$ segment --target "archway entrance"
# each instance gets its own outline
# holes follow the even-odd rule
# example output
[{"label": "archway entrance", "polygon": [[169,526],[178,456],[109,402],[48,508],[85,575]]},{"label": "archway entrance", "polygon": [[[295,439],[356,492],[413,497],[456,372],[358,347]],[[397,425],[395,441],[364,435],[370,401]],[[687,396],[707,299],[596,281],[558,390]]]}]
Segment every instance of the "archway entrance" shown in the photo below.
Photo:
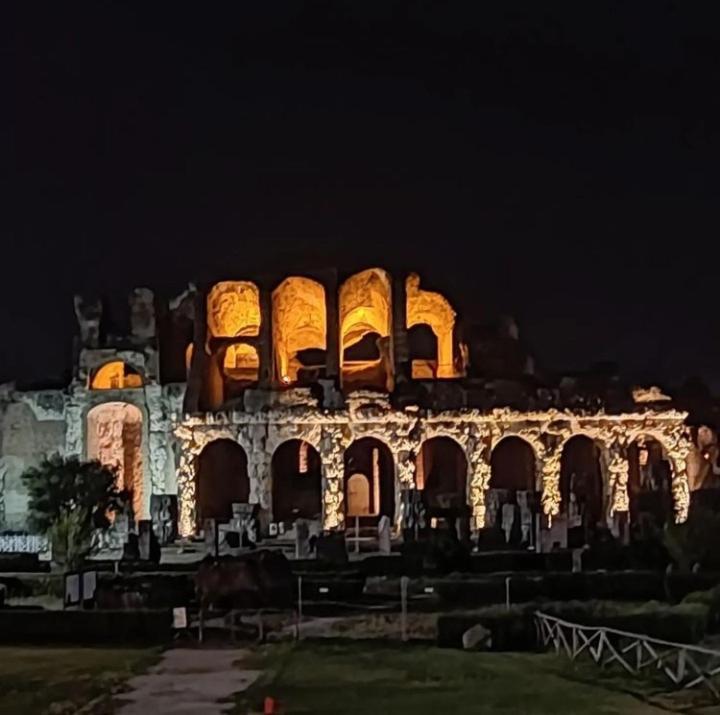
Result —
[{"label": "archway entrance", "polygon": [[422,445],[416,461],[416,480],[417,488],[423,490],[423,499],[430,517],[456,517],[469,515],[469,508],[467,504],[467,459],[461,446],[450,437],[435,437],[425,441]]},{"label": "archway entrance", "polygon": [[108,402],[92,408],[87,414],[87,458],[93,460],[97,460],[104,465],[115,469],[117,476],[117,486],[129,493],[135,520],[148,517],[149,505],[145,504],[145,495],[143,471],[143,434],[142,413],[138,407],[124,402]]},{"label": "archway entrance", "polygon": [[248,503],[250,489],[246,453],[240,445],[231,439],[218,439],[207,444],[197,458],[196,483],[197,520],[200,529],[205,519],[214,519],[220,523],[228,522],[232,517],[232,503]]},{"label": "archway entrance", "polygon": [[383,514],[393,520],[395,509],[395,494],[394,461],[390,449],[377,438],[367,437],[355,441],[346,449],[344,457],[345,510],[347,518],[352,520],[358,517],[361,525],[374,525]]},{"label": "archway entrance", "polygon": [[283,443],[276,449],[271,461],[272,485],[272,506],[273,520],[277,522],[290,522],[300,518],[314,520],[322,520],[322,471],[320,455],[314,447],[307,442],[295,439]]},{"label": "archway entrance", "polygon": [[562,450],[560,476],[561,510],[567,518],[568,534],[568,546],[573,547],[588,543],[593,533],[603,521],[603,509],[604,499],[600,449],[594,440],[584,435],[578,435],[567,440]]},{"label": "archway entrance", "polygon": [[672,466],[661,443],[652,437],[641,437],[632,442],[628,448],[628,461],[629,467],[628,490],[631,523],[636,524],[648,519],[658,527],[662,527],[667,523],[672,521],[673,511],[673,502],[671,485],[672,477]]},{"label": "archway entrance", "polygon": [[530,444],[520,437],[510,436],[501,440],[492,451],[490,487],[486,495],[486,526],[496,529],[502,536],[505,544],[516,546],[534,544],[534,535],[535,515],[537,511],[535,454]]}]

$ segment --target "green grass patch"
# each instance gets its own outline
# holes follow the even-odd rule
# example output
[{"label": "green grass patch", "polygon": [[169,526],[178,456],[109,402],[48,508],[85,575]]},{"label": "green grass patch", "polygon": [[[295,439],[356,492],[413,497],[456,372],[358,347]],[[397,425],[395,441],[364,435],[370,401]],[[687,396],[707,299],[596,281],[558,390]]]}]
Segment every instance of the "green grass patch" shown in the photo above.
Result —
[{"label": "green grass patch", "polygon": [[[88,648],[0,647],[0,715],[32,715],[46,712],[53,703],[60,712],[74,713],[79,708],[92,700],[117,691],[127,679],[148,667],[159,658],[160,649],[136,649]],[[113,712],[99,704],[96,712]]]},{"label": "green grass patch", "polygon": [[260,648],[244,666],[267,670],[266,675],[238,700],[236,713],[261,712],[264,696],[273,696],[278,702],[282,713],[342,714],[391,713],[398,715],[438,715],[442,713],[526,713],[556,715],[586,713],[643,715],[662,712],[631,694],[603,685],[602,680],[588,682],[566,661],[550,654],[521,654],[473,653],[416,645],[306,641],[299,644],[283,644]]}]

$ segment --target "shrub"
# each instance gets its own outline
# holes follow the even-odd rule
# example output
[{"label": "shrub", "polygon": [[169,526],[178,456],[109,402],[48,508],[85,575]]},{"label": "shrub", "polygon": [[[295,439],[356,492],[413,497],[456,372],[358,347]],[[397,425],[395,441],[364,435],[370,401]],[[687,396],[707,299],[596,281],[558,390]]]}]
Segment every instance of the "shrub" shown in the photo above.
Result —
[{"label": "shrub", "polygon": [[647,635],[659,639],[682,643],[696,643],[704,636],[708,622],[709,608],[702,603],[687,603],[671,606],[654,601],[639,605],[635,605],[604,601],[570,601],[566,602],[534,602],[512,606],[509,610],[502,606],[487,607],[472,613],[447,614],[438,619],[438,645],[444,647],[462,647],[462,634],[473,625],[481,624],[492,633],[492,650],[535,650],[538,646],[534,614],[539,611],[571,623],[608,628],[627,632]]}]

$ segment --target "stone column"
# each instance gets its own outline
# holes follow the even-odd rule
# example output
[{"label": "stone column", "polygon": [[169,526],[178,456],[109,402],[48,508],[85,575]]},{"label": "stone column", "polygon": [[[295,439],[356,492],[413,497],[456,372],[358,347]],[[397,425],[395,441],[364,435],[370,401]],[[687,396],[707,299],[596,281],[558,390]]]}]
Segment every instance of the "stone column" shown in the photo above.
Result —
[{"label": "stone column", "polygon": [[323,527],[324,531],[330,531],[343,529],[345,525],[344,508],[344,453],[345,445],[341,426],[323,426],[320,451],[323,465],[322,491],[323,495]]},{"label": "stone column", "polygon": [[689,514],[690,500],[690,493],[687,469],[687,462],[690,451],[693,445],[687,434],[683,434],[672,447],[668,449],[670,459],[673,470],[671,487],[672,491],[675,522],[681,523],[687,520]]},{"label": "stone column", "polygon": [[405,277],[393,275],[392,282],[393,350],[394,371],[396,376],[409,376],[408,368],[409,354],[407,336],[406,297]]},{"label": "stone column", "polygon": [[326,301],[326,340],[327,344],[326,355],[326,375],[328,379],[337,379],[339,374],[339,322],[338,299],[338,284],[336,273],[332,278],[327,280],[324,284]]},{"label": "stone column", "polygon": [[483,434],[469,439],[466,448],[468,459],[469,476],[468,493],[468,499],[471,509],[471,531],[476,532],[480,529],[484,528],[486,511],[485,506],[485,493],[489,486],[491,474],[490,451],[487,439]]},{"label": "stone column", "polygon": [[200,288],[195,295],[193,331],[193,350],[182,411],[186,414],[199,412],[207,361],[208,357],[205,351],[205,344],[207,336],[207,288]]},{"label": "stone column", "polygon": [[271,293],[267,286],[260,286],[260,301],[261,321],[257,343],[259,362],[259,380],[258,385],[260,389],[269,389],[271,385],[273,371],[272,366],[272,308],[271,304],[272,300]]}]

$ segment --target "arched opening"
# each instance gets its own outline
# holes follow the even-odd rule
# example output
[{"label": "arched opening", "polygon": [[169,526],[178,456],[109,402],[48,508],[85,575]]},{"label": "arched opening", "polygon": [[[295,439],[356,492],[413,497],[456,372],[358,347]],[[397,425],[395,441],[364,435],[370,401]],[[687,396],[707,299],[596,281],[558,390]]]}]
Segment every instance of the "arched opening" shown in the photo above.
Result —
[{"label": "arched opening", "polygon": [[214,285],[207,296],[207,317],[208,337],[221,338],[253,337],[258,336],[261,323],[261,314],[258,288],[254,283],[246,281],[224,281]]},{"label": "arched opening", "polygon": [[391,285],[388,275],[382,269],[372,268],[352,276],[342,284],[339,295],[340,339],[340,361],[342,386],[347,390],[367,388],[371,389],[392,390],[393,382],[392,352],[391,347],[392,315]]},{"label": "arched opening", "polygon": [[381,516],[388,516],[392,521],[395,510],[395,491],[394,462],[392,453],[386,444],[375,438],[365,437],[354,441],[346,450],[344,456],[345,506],[346,518],[353,520],[357,517],[363,526],[376,524]]},{"label": "arched opening", "polygon": [[140,388],[143,386],[143,379],[139,372],[128,364],[121,360],[116,360],[104,364],[95,371],[92,376],[90,382],[90,389],[95,390],[121,389]]},{"label": "arched opening", "polygon": [[259,357],[256,348],[246,343],[238,343],[227,346],[223,360],[223,375],[236,383],[241,383],[245,385],[257,382],[259,374]]},{"label": "arched opening", "polygon": [[308,384],[318,378],[325,367],[327,341],[325,291],[320,283],[305,277],[287,277],[274,291],[272,297],[274,366],[276,382],[283,385]]},{"label": "arched opening", "polygon": [[423,378],[431,371],[433,378],[452,378],[461,376],[457,369],[454,351],[454,329],[456,314],[448,300],[439,293],[421,289],[419,276],[413,273],[406,278],[406,326],[409,330],[418,325],[427,325],[436,338],[436,352],[430,361],[424,355],[417,356],[410,350],[412,376]]},{"label": "arched opening", "polygon": [[461,446],[450,437],[434,437],[423,442],[416,461],[416,488],[423,490],[423,499],[430,516],[445,517],[469,516],[469,508],[467,504],[467,459]]},{"label": "arched opening", "polygon": [[640,436],[629,445],[627,454],[629,470],[628,481],[628,491],[631,523],[636,524],[648,519],[659,527],[673,521],[672,466],[662,445],[657,439],[649,436]]},{"label": "arched opening", "polygon": [[411,375],[413,379],[424,380],[432,380],[437,378],[437,355],[438,343],[437,338],[431,328],[425,324],[418,324],[408,329],[407,335],[408,349],[411,367]]},{"label": "arched opening", "polygon": [[322,469],[320,455],[314,447],[305,441],[295,439],[284,442],[276,449],[271,459],[272,487],[272,512],[274,522],[291,522],[299,518],[314,520],[322,520]]},{"label": "arched opening", "polygon": [[196,464],[196,498],[198,527],[202,528],[204,520],[213,519],[220,523],[227,523],[232,517],[232,503],[248,503],[250,489],[247,464],[247,456],[243,448],[232,439],[217,439],[207,444],[199,454]]},{"label": "arched opening", "polygon": [[94,407],[87,413],[87,457],[92,460],[96,460],[116,471],[118,488],[126,490],[130,496],[135,519],[141,519],[147,517],[143,472],[143,418],[139,407],[123,402],[108,402]]},{"label": "arched opening", "polygon": [[500,441],[493,450],[491,456],[491,478],[485,501],[486,511],[486,527],[495,528],[503,537],[504,543],[515,546],[534,544],[535,516],[537,512],[536,477],[536,466],[534,450],[528,442],[518,436],[508,436]]},{"label": "arched opening", "polygon": [[603,503],[604,499],[600,449],[594,440],[584,435],[576,435],[565,442],[561,456],[560,471],[561,512],[567,517],[568,537],[568,547],[579,546],[588,543],[593,533],[603,521]]}]

